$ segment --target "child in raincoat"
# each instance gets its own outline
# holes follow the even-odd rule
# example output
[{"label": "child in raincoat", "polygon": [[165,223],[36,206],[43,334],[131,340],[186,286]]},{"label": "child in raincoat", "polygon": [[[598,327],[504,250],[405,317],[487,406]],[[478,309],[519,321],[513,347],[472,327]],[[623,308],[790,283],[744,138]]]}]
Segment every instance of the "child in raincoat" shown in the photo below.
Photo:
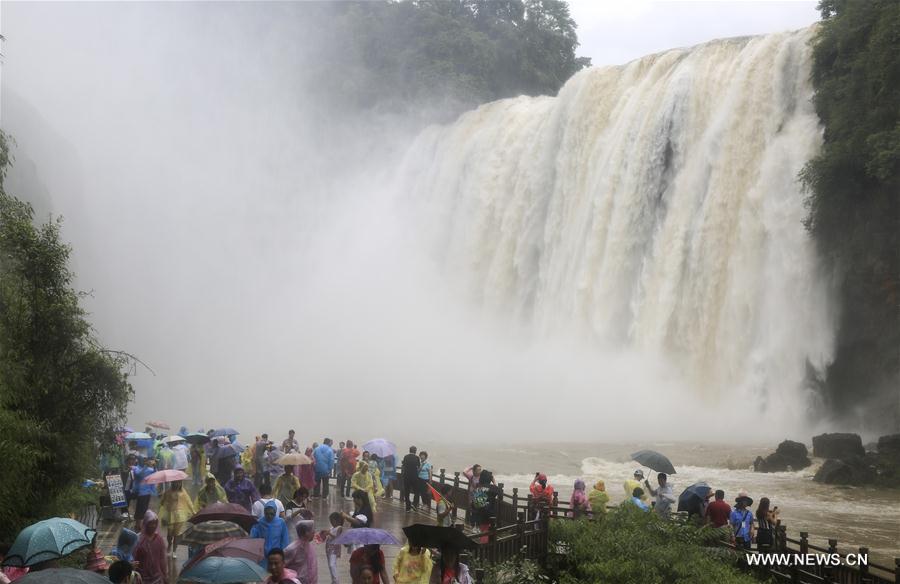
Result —
[{"label": "child in raincoat", "polygon": [[214,476],[210,475],[206,478],[205,486],[201,488],[197,495],[195,508],[198,510],[202,509],[209,505],[219,502],[228,502],[227,494],[222,486],[218,482]]},{"label": "child in raincoat", "polygon": [[188,519],[194,515],[195,509],[188,493],[183,489],[181,481],[175,481],[160,499],[159,516],[162,525],[166,527],[167,551],[171,556],[175,558],[178,544],[177,537],[181,534]]},{"label": "child in raincoat", "polygon": [[375,495],[376,491],[371,473],[369,472],[368,463],[364,461],[360,461],[357,465],[356,471],[351,478],[351,487],[352,491],[361,490],[367,493],[369,500],[370,506],[373,512],[377,511]]},{"label": "child in raincoat", "polygon": [[570,499],[570,516],[577,519],[591,512],[591,503],[585,491],[586,486],[582,479],[577,479],[574,484],[574,489]]},{"label": "child in raincoat", "polygon": [[589,502],[594,518],[602,517],[606,514],[609,501],[609,497],[605,490],[605,484],[603,480],[598,480],[591,491],[588,496]]},{"label": "child in raincoat", "polygon": [[400,551],[395,559],[393,566],[393,580],[394,584],[428,584],[433,567],[433,563],[430,550],[424,548],[413,546],[407,544]]}]

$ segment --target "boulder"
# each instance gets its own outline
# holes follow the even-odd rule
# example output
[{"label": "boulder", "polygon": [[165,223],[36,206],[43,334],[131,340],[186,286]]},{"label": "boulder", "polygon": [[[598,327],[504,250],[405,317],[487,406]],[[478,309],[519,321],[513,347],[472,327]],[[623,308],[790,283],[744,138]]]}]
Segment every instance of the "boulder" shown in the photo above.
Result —
[{"label": "boulder", "polygon": [[842,433],[828,433],[813,437],[813,455],[817,457],[845,460],[855,456],[860,457],[865,456],[865,450],[863,447],[862,440],[858,434]]},{"label": "boulder", "polygon": [[877,451],[879,455],[886,455],[895,458],[900,458],[900,434],[893,434],[879,437],[877,445]]},{"label": "boulder", "polygon": [[859,485],[870,484],[876,481],[878,473],[867,460],[861,457],[855,456],[844,460],[828,459],[819,469],[814,477],[814,481],[827,484],[844,485]]},{"label": "boulder", "polygon": [[782,472],[802,469],[811,465],[811,461],[808,457],[808,451],[805,445],[801,443],[788,440],[785,440],[777,447],[776,452],[769,455],[765,458],[759,456],[754,462],[753,467],[756,472]]}]

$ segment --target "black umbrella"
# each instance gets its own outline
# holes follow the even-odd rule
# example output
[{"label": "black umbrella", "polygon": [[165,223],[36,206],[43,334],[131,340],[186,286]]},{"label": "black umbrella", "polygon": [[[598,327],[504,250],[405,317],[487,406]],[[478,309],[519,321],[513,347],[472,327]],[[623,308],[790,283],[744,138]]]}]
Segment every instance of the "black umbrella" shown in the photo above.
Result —
[{"label": "black umbrella", "polygon": [[670,474],[676,474],[675,468],[666,456],[652,450],[642,450],[632,454],[631,459],[655,471]]},{"label": "black umbrella", "polygon": [[429,548],[436,548],[449,547],[457,549],[475,549],[478,545],[460,530],[453,527],[442,527],[433,525],[419,524],[414,524],[403,528],[403,530],[411,544],[418,546]]},{"label": "black umbrella", "polygon": [[699,482],[688,487],[680,494],[678,501],[678,512],[685,511],[689,513],[694,513],[699,514],[702,507],[702,503],[711,491],[711,487],[704,482]]},{"label": "black umbrella", "polygon": [[194,433],[188,434],[184,437],[185,441],[191,444],[196,444],[200,445],[208,443],[210,441],[210,437],[203,433]]}]

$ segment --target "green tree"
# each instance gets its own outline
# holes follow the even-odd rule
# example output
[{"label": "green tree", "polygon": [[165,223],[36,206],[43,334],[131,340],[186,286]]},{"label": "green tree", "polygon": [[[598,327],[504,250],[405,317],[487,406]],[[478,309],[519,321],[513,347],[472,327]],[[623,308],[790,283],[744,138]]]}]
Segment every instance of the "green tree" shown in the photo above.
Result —
[{"label": "green tree", "polygon": [[4,466],[0,478],[0,539],[9,539],[22,527],[42,517],[73,511],[72,504],[79,500],[80,486],[86,476],[95,476],[100,445],[112,443],[112,429],[125,419],[127,406],[133,393],[125,372],[130,358],[120,353],[107,351],[99,345],[79,303],[80,295],[72,287],[73,274],[68,267],[70,249],[60,241],[60,221],[35,226],[33,208],[5,192],[3,182],[10,160],[7,137],[0,132],[0,458]]},{"label": "green tree", "polygon": [[819,7],[823,19],[814,42],[813,81],[816,89],[815,106],[825,128],[823,147],[819,155],[808,163],[801,176],[809,192],[807,225],[839,281],[841,310],[836,357],[827,374],[827,395],[835,412],[855,413],[861,403],[876,400],[870,410],[884,413],[886,425],[894,427],[900,422],[898,391],[900,384],[900,4],[895,0],[822,0]]}]

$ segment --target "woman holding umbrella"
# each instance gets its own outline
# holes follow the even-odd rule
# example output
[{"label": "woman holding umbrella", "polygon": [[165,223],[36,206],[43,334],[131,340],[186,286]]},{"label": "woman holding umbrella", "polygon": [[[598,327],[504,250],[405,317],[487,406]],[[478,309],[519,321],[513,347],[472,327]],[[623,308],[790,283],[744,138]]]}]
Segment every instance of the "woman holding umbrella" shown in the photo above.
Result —
[{"label": "woman holding umbrella", "polygon": [[166,554],[166,544],[158,533],[159,519],[153,511],[148,510],[144,516],[143,529],[134,553],[134,559],[138,566],[137,570],[141,576],[144,584],[168,584],[168,576]]},{"label": "woman holding umbrella", "polygon": [[356,549],[351,555],[349,560],[350,564],[350,573],[353,584],[358,584],[361,580],[361,573],[364,567],[371,570],[373,575],[372,584],[390,584],[390,580],[386,569],[384,553],[380,548],[380,544],[369,544]]},{"label": "woman holding umbrella", "polygon": [[352,514],[348,514],[342,511],[342,518],[350,523],[351,528],[368,528],[374,526],[374,513],[371,508],[368,496],[364,491],[356,490],[352,496],[354,510]]}]

